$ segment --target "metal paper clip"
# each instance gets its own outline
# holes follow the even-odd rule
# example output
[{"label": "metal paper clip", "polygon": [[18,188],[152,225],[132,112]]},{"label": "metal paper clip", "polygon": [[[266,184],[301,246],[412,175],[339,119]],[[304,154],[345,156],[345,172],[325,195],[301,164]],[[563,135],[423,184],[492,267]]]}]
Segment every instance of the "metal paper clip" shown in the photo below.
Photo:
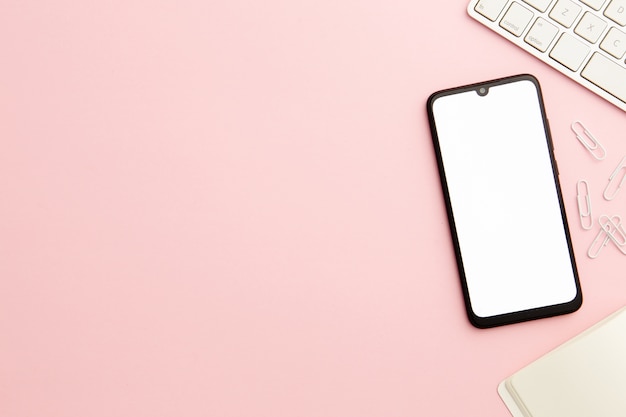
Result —
[{"label": "metal paper clip", "polygon": [[[615,198],[615,197],[621,188],[623,184],[626,179],[626,155],[620,162],[609,178],[609,182],[606,187],[603,193],[604,198],[609,201]],[[607,193],[613,184],[617,182],[618,174],[623,168],[625,172],[614,191],[608,196]]]},{"label": "metal paper clip", "polygon": [[[579,215],[581,226],[584,230],[588,230],[592,229],[593,225],[592,209],[590,197],[589,186],[586,180],[579,180],[576,187],[577,191],[577,201],[578,205]],[[584,193],[581,193],[581,188],[585,188],[584,189]],[[584,184],[584,187],[580,186]],[[582,202],[584,199],[584,205]]]},{"label": "metal paper clip", "polygon": [[[606,151],[604,148],[584,125],[579,121],[574,121],[571,126],[572,131],[575,133],[576,137],[579,141],[591,154],[596,160],[603,160],[606,156]],[[596,154],[595,150],[599,150],[598,155]]]},{"label": "metal paper clip", "polygon": [[614,243],[621,252],[626,255],[626,232],[623,228],[620,216],[615,216],[609,217],[605,215],[601,215],[599,219],[600,224],[605,231],[610,240]]},{"label": "metal paper clip", "polygon": [[598,257],[602,249],[607,245],[610,240],[607,232],[604,227],[600,227],[600,229],[589,248],[587,254],[589,258],[594,259]]}]

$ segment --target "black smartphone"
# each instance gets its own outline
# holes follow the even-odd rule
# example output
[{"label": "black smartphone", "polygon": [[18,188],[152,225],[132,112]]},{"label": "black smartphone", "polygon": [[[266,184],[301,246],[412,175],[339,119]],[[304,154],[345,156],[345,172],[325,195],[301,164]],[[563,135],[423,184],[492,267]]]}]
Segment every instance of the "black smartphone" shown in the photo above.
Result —
[{"label": "black smartphone", "polygon": [[468,318],[475,327],[484,328],[573,312],[582,305],[582,295],[558,177],[558,172],[539,82],[531,75],[524,74],[435,92],[428,98],[427,109],[432,136]]}]

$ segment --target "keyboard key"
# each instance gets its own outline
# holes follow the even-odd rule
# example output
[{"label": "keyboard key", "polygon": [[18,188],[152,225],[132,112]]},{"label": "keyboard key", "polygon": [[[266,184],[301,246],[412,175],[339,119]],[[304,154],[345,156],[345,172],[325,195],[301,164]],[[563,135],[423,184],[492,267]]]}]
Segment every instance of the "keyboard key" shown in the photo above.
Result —
[{"label": "keyboard key", "polygon": [[569,0],[559,0],[554,7],[548,16],[553,19],[567,28],[571,27],[577,17],[581,11],[582,7],[578,5]]},{"label": "keyboard key", "polygon": [[586,12],[575,29],[575,33],[579,35],[591,43],[595,43],[599,38],[604,31],[607,25],[607,23],[592,13]]},{"label": "keyboard key", "polygon": [[608,17],[617,23],[622,26],[626,26],[626,0],[612,0],[607,7],[604,13],[604,15]]},{"label": "keyboard key", "polygon": [[581,73],[583,77],[622,101],[626,103],[626,83],[623,81],[626,80],[626,68],[622,67],[599,53],[595,53],[592,57]]},{"label": "keyboard key", "polygon": [[476,11],[491,21],[495,21],[505,6],[508,0],[480,0],[477,4],[475,8]]},{"label": "keyboard key", "polygon": [[601,43],[599,47],[614,57],[618,59],[622,58],[626,52],[626,34],[622,32],[615,28],[611,28]]},{"label": "keyboard key", "polygon": [[606,0],[580,0],[580,1],[588,6],[593,9],[597,11],[601,9]]},{"label": "keyboard key", "polygon": [[542,18],[538,18],[530,30],[525,38],[526,42],[540,51],[545,52],[558,33],[558,27],[548,22]]},{"label": "keyboard key", "polygon": [[590,48],[582,42],[567,33],[564,33],[557,42],[555,46],[550,53],[549,56],[566,67],[573,71],[577,71],[580,67],[589,52]]},{"label": "keyboard key", "polygon": [[500,22],[500,26],[516,36],[520,37],[533,17],[533,13],[529,10],[519,4],[520,3],[513,2]]},{"label": "keyboard key", "polygon": [[536,9],[541,12],[545,12],[552,1],[553,0],[525,0],[523,1]]}]

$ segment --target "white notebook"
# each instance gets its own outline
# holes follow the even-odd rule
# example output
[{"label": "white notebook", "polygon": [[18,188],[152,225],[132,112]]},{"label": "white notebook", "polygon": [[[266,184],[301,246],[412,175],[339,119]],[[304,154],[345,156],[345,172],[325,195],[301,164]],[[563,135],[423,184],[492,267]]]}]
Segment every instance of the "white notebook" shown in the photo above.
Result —
[{"label": "white notebook", "polygon": [[522,369],[503,381],[498,388],[498,392],[514,417],[603,417],[626,416],[626,306],[585,331]]}]

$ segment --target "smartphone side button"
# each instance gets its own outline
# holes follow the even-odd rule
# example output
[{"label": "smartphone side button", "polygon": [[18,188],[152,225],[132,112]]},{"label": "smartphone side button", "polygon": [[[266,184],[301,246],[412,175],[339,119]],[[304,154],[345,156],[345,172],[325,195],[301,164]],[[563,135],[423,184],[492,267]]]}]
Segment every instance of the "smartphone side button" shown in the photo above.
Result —
[{"label": "smartphone side button", "polygon": [[552,151],[554,152],[554,146],[552,138],[551,128],[550,124],[549,119],[545,118],[547,119],[545,120],[547,133],[549,145]]},{"label": "smartphone side button", "polygon": [[558,163],[556,159],[554,146],[551,132],[550,123],[548,118],[545,119],[548,139],[548,143],[551,150],[552,156],[554,162],[554,166],[556,173],[557,176],[560,176],[558,165]]}]

